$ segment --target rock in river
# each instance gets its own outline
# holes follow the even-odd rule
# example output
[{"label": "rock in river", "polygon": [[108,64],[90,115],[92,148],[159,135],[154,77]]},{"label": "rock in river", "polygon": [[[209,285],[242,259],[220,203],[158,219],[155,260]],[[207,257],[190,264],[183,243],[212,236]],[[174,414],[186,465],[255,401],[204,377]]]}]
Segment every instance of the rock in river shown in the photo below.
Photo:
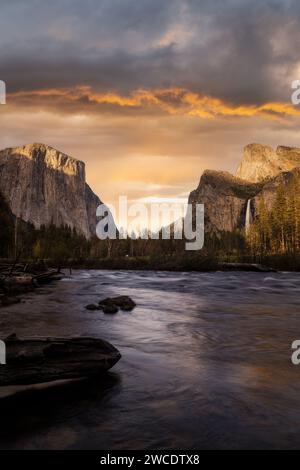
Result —
[{"label": "rock in river", "polygon": [[106,298],[100,301],[98,305],[96,304],[88,304],[85,308],[88,310],[102,310],[106,314],[113,314],[117,313],[120,309],[124,311],[131,311],[135,308],[136,304],[129,296],[116,296],[118,297]]},{"label": "rock in river", "polygon": [[100,310],[99,306],[95,304],[89,304],[84,307],[88,310]]},{"label": "rock in river", "polygon": [[130,311],[134,309],[136,305],[136,303],[128,296],[119,296],[111,298],[106,298],[99,302],[99,306],[103,311],[105,313],[117,313],[117,312],[119,308],[124,311]]},{"label": "rock in river", "polygon": [[12,335],[6,339],[6,365],[0,368],[0,386],[9,385],[21,385],[32,384],[85,377],[95,377],[111,368],[121,357],[119,351],[109,343],[101,339],[84,337],[68,338],[38,338],[18,339],[16,335]]},{"label": "rock in river", "polygon": [[113,304],[109,305],[106,305],[102,307],[103,313],[108,314],[114,314],[118,312],[119,311],[118,307]]}]

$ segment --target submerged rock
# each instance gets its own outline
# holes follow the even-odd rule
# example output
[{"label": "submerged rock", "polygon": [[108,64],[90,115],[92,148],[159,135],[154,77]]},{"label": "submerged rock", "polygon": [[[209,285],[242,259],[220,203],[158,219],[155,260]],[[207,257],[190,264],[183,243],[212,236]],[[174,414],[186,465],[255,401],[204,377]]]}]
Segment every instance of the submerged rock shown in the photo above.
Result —
[{"label": "submerged rock", "polygon": [[88,304],[85,308],[92,311],[98,310],[102,310],[106,314],[113,314],[117,313],[120,309],[124,311],[131,311],[135,308],[136,304],[129,296],[118,296],[113,298],[108,297],[102,300],[97,304]]},{"label": "submerged rock", "polygon": [[116,313],[120,309],[119,308],[124,311],[130,311],[134,309],[136,305],[136,303],[128,296],[118,296],[116,297],[110,298],[106,298],[100,301],[99,304],[99,308],[103,310],[104,313]]},{"label": "submerged rock", "polygon": [[89,304],[84,307],[88,310],[98,310],[100,309],[98,305],[94,304]]},{"label": "submerged rock", "polygon": [[115,305],[116,305],[122,309],[123,310],[129,311],[133,310],[136,306],[136,303],[128,296],[119,296],[112,299]]},{"label": "submerged rock", "polygon": [[107,305],[102,308],[103,312],[103,313],[108,314],[114,314],[118,312],[119,311],[118,307],[113,304],[109,305]]}]

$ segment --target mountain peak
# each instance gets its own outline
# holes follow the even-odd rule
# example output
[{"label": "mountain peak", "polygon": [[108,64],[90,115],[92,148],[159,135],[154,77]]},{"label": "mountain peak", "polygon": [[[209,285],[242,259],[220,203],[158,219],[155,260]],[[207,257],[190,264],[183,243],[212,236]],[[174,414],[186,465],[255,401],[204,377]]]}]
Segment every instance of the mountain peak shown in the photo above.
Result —
[{"label": "mountain peak", "polygon": [[277,146],[276,152],[271,146],[254,143],[247,145],[244,149],[244,153],[242,161],[237,169],[236,176],[245,180],[256,182],[262,181],[276,176],[283,171],[290,171],[294,168],[300,166],[300,149],[283,146]]},{"label": "mountain peak", "polygon": [[0,152],[0,184],[1,190],[10,207],[13,214],[25,221],[33,224],[36,228],[53,223],[57,226],[67,225],[88,238],[95,234],[96,220],[96,208],[101,202],[88,186],[85,180],[85,167],[84,163],[69,156],[50,146],[39,143],[34,143],[18,147],[5,149]]},{"label": "mountain peak", "polygon": [[30,143],[22,146],[11,148],[7,148],[1,151],[0,152],[1,158],[11,159],[13,157],[18,159],[27,158],[41,164],[46,166],[51,169],[64,173],[67,175],[77,175],[79,174],[85,177],[85,163],[74,158],[46,144],[40,143]]}]

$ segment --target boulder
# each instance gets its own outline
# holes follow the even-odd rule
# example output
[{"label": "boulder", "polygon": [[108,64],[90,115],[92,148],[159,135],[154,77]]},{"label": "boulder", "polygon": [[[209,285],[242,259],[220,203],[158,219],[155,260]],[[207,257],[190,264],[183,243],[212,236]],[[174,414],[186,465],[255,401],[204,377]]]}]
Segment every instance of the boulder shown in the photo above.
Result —
[{"label": "boulder", "polygon": [[111,298],[106,298],[102,300],[99,302],[99,306],[103,311],[105,313],[117,313],[117,312],[119,308],[122,310],[126,311],[130,311],[134,309],[136,305],[136,303],[128,296],[119,296]]},{"label": "boulder", "polygon": [[107,305],[102,307],[103,313],[108,314],[113,314],[118,313],[119,310],[118,307],[113,304],[109,305]]},{"label": "boulder", "polygon": [[112,298],[113,303],[117,306],[121,308],[123,310],[131,310],[135,308],[136,304],[129,296],[120,296]]},{"label": "boulder", "polygon": [[84,307],[88,310],[98,310],[100,309],[98,305],[94,304],[89,304]]},{"label": "boulder", "polygon": [[121,355],[117,349],[109,343],[101,339],[85,337],[67,338],[42,338],[20,339],[14,335],[12,335],[5,340],[6,348],[6,365],[0,366],[0,386],[15,385],[24,385],[41,383],[54,381],[90,377],[94,377],[108,370],[119,361]]}]

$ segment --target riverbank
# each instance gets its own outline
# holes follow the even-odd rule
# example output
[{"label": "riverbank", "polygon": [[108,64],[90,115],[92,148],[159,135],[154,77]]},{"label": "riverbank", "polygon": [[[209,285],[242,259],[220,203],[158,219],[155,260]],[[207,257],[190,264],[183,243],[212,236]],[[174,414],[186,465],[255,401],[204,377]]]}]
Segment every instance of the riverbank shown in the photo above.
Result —
[{"label": "riverbank", "polygon": [[[37,262],[36,260],[26,259],[20,261],[21,266],[26,266],[42,264],[42,266],[46,266],[40,273],[40,282],[44,276],[46,281],[48,270],[49,280],[59,279],[62,274],[71,274],[73,269],[98,270],[143,271],[192,272],[240,271],[247,271],[268,272],[281,271],[300,272],[300,261],[297,257],[281,255],[257,259],[247,256],[225,256],[213,257],[215,256],[199,253],[184,253],[179,255],[164,255],[152,257],[128,257],[130,256],[121,257],[85,259],[71,259],[53,260],[49,259]],[[13,260],[6,259],[0,260],[0,266],[4,264],[13,266]],[[22,288],[19,282],[17,288]],[[1,275],[0,277],[0,289],[1,287]],[[23,282],[24,290],[26,287]],[[34,276],[36,276],[36,270]]]},{"label": "riverbank", "polygon": [[59,268],[49,268],[44,261],[36,262],[31,261],[21,262],[12,262],[8,260],[2,260],[0,263],[0,307],[6,307],[15,303],[21,302],[20,295],[30,291],[44,284],[57,280],[61,280],[63,276]]},{"label": "riverbank", "polygon": [[254,257],[244,254],[238,254],[228,255],[219,253],[207,252],[185,252],[181,253],[175,253],[172,255],[162,253],[152,256],[118,257],[89,259],[74,259],[66,260],[63,265],[65,268],[90,269],[140,270],[153,271],[188,272],[192,271],[201,272],[212,272],[222,270],[237,270],[246,271],[258,270],[254,266],[262,266],[262,271],[270,271],[274,270],[281,271],[291,271],[296,272],[300,271],[300,257],[292,255],[278,255]]},{"label": "riverbank", "polygon": [[158,259],[154,259],[147,257],[131,257],[78,260],[70,260],[63,266],[67,269],[81,269],[126,270],[133,271],[137,270],[152,271],[187,272],[193,271],[198,272],[233,271],[261,271],[265,272],[280,271],[289,271],[296,272],[300,271],[300,265],[297,259],[291,259],[287,260],[280,257],[258,260],[247,257],[243,258],[227,257],[215,258],[211,257],[185,256],[176,256],[172,257],[168,256]]}]

